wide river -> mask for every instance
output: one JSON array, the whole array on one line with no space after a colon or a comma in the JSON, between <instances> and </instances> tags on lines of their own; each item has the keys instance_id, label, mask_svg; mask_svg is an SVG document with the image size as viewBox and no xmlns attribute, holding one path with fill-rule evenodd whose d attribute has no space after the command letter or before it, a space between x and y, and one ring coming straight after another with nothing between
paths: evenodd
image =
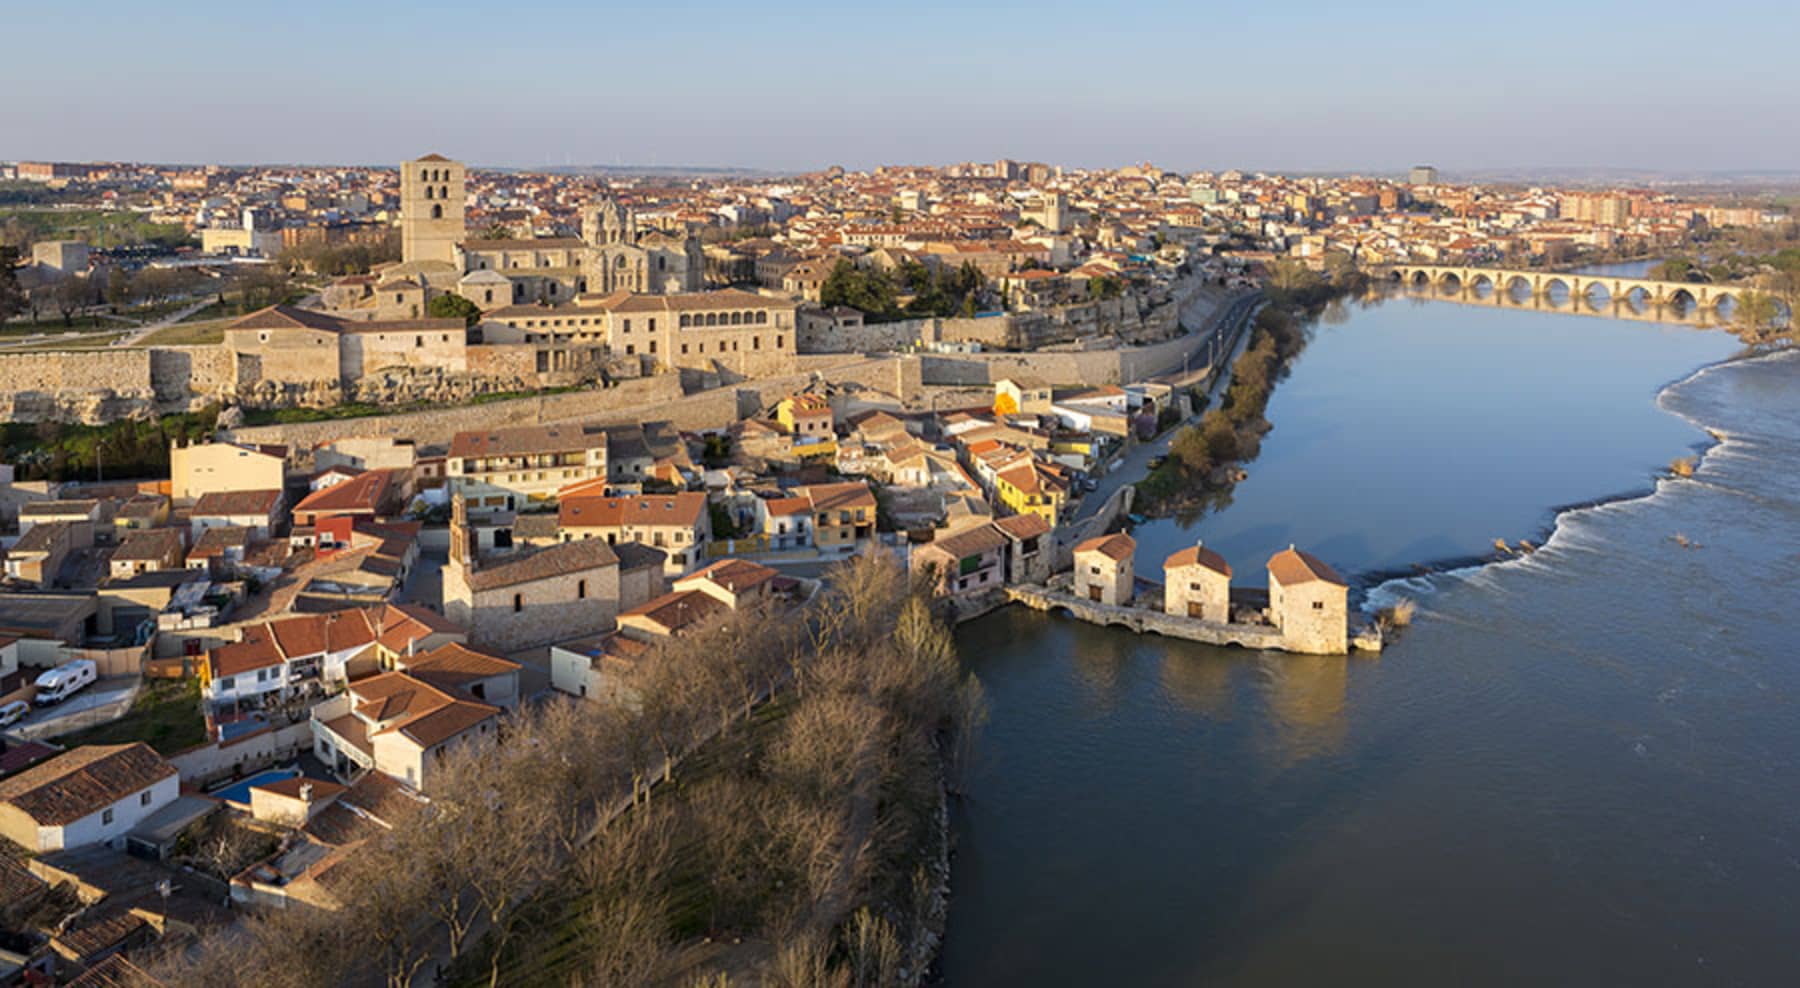
<instances>
[{"instance_id":1,"label":"wide river","mask_svg":"<svg viewBox=\"0 0 1800 988\"><path fill-rule=\"evenodd\" d=\"M1163 521L1140 527L1140 573L1156 576L1163 556L1199 537L1228 556L1242 585L1263 586L1266 555L1293 541L1356 577L1486 552L1495 538L1549 542L1528 558L1392 581L1369 590L1376 601L1402 594L1419 602L1418 620L1379 657L1314 658L1221 649L1092 627L1011 607L960 629L964 660L985 681L991 705L967 799L957 807L951 915L940 967L946 985L1449 984L1793 984L1800 980L1800 356L1725 363L1736 343L1717 331L1400 299L1345 308L1327 318L1269 405L1272 430L1231 505L1187 525ZM1692 480L1656 479L1659 468L1709 442L1706 428L1723 435ZM1636 493L1637 497L1554 514L1554 507Z\"/></svg>"}]
</instances>

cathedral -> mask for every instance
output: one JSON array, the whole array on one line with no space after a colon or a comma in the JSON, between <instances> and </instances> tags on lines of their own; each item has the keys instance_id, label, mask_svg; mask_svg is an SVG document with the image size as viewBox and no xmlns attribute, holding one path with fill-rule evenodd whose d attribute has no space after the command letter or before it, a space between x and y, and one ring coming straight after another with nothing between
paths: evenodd
<instances>
[{"instance_id":1,"label":"cathedral","mask_svg":"<svg viewBox=\"0 0 1800 988\"><path fill-rule=\"evenodd\" d=\"M343 279L324 292L325 307L340 319L373 320L422 317L429 297L453 291L486 310L517 304L566 302L587 293L678 294L705 289L703 248L697 236L638 230L633 211L608 196L581 210L581 236L494 240L469 239L464 218L466 186L464 165L434 154L401 165L400 219L403 260L372 275Z\"/></svg>"},{"instance_id":2,"label":"cathedral","mask_svg":"<svg viewBox=\"0 0 1800 988\"><path fill-rule=\"evenodd\" d=\"M582 265L586 291L604 293L622 291L646 294L672 294L703 290L704 259L699 238L692 236L677 238L656 230L639 235L633 212L609 197L582 209L582 243L586 246Z\"/></svg>"}]
</instances>

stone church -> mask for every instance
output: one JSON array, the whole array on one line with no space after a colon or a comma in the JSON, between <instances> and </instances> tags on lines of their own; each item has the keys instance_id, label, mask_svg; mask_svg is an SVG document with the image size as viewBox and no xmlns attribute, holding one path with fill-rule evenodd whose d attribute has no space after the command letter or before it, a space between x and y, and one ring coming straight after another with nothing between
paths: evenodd
<instances>
[{"instance_id":1,"label":"stone church","mask_svg":"<svg viewBox=\"0 0 1800 988\"><path fill-rule=\"evenodd\" d=\"M462 164L435 154L401 164L400 202L403 260L371 275L342 279L324 292L325 307L336 317L358 321L420 318L430 297L454 291L486 310L520 304L567 302L586 293L676 294L705 289L703 247L697 236L638 229L635 213L609 196L586 206L581 210L581 236L494 240L469 239L465 221L466 169Z\"/></svg>"}]
</instances>

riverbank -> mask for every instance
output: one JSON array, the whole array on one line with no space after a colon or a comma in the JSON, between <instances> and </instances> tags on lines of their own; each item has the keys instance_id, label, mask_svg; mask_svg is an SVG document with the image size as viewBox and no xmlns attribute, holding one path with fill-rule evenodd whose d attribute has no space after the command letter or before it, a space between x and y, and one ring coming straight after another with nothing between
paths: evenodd
<instances>
[{"instance_id":1,"label":"riverbank","mask_svg":"<svg viewBox=\"0 0 1800 988\"><path fill-rule=\"evenodd\" d=\"M1218 408L1205 410L1196 424L1184 425L1169 444L1169 456L1136 486L1138 513L1144 517L1195 516L1207 507L1229 499L1232 488L1244 475L1243 465L1255 459L1264 436L1274 427L1264 415L1272 391L1284 377L1307 343L1306 324L1333 302L1366 289L1367 280L1353 271L1338 281L1315 279L1288 290L1273 290L1268 304L1255 313L1248 343L1230 364L1226 378L1217 384L1208 399L1225 390Z\"/></svg>"}]
</instances>

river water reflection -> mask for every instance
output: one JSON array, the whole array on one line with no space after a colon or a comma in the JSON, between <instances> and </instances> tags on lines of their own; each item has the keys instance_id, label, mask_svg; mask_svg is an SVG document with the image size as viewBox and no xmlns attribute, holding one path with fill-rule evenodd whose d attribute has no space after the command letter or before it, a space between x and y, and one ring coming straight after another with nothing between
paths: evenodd
<instances>
[{"instance_id":1,"label":"river water reflection","mask_svg":"<svg viewBox=\"0 0 1800 988\"><path fill-rule=\"evenodd\" d=\"M1800 895L1800 618L1800 362L1789 356L1727 365L1657 391L1735 349L1723 333L1398 301L1325 324L1271 404L1273 431L1230 508L1185 527L1171 521L1139 529L1148 576L1164 554L1202 535L1254 586L1270 550L1298 541L1352 574L1484 550L1494 537L1535 536L1553 505L1651 487L1652 470L1705 438L1692 419L1730 434L1693 480L1663 482L1655 496L1562 514L1549 545L1528 559L1381 586L1421 601L1418 623L1379 658L1263 655L1102 629L1011 608L963 627L958 638L993 705L969 799L957 810L958 851L942 973L949 985L1264 984L1792 983L1800 974L1791 942Z\"/></svg>"}]
</instances>

